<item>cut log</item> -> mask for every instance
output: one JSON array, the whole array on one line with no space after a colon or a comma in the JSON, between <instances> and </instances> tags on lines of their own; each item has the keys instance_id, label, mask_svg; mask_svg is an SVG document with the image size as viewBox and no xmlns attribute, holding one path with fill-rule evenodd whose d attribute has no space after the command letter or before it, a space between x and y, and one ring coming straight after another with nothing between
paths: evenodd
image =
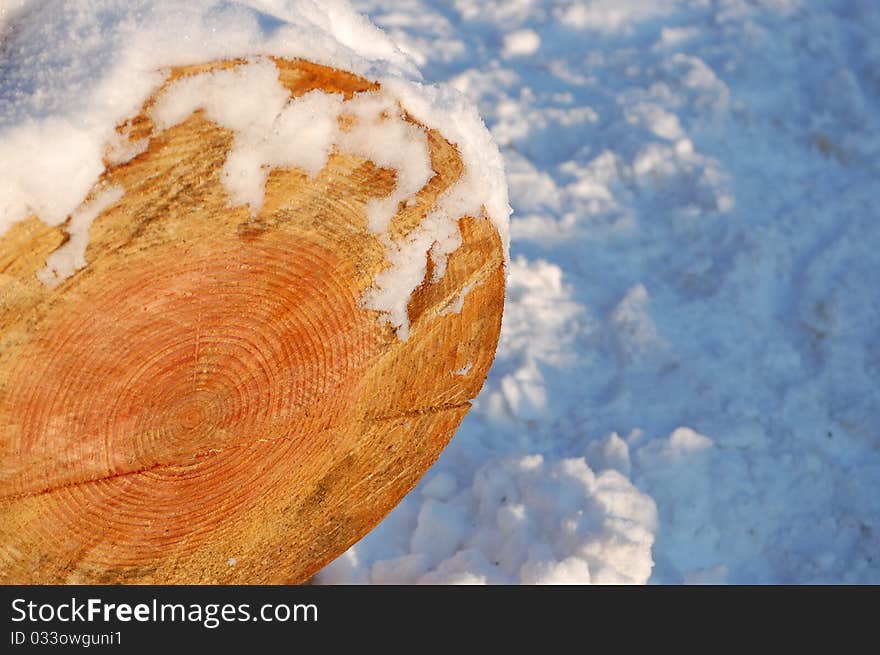
<instances>
[{"instance_id":1,"label":"cut log","mask_svg":"<svg viewBox=\"0 0 880 655\"><path fill-rule=\"evenodd\" d=\"M0 239L0 583L294 583L306 580L377 524L419 480L452 436L482 384L493 358L500 329L504 288L503 248L494 226L482 216L460 216L461 245L449 255L439 280L430 253L425 279L408 300L409 338L403 339L378 311L364 308L363 298L387 262L388 239L367 229L367 205L395 189L396 172L350 153L334 152L317 175L282 167L269 171L262 208L253 217L246 205L232 206L221 175L235 135L199 112L160 132L148 111L160 90L119 133L130 143L146 143L146 149L125 163L108 165L83 210L98 214L87 231L86 267L47 285L46 261L69 238L64 226L50 227L33 217L15 224ZM434 177L407 203L401 203L388 228L391 240L405 238L463 173L461 154L435 130L426 128ZM375 82L303 61L274 60L292 97L317 89L349 98L378 88ZM165 86L184 77L241 64L233 61L173 70Z\"/></svg>"}]
</instances>

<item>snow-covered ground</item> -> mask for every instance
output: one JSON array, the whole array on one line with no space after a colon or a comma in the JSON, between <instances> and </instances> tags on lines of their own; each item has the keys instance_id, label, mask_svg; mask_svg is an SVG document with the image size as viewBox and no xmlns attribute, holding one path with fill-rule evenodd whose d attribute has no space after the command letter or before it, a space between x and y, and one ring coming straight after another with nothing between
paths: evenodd
<instances>
[{"instance_id":1,"label":"snow-covered ground","mask_svg":"<svg viewBox=\"0 0 880 655\"><path fill-rule=\"evenodd\" d=\"M318 576L319 582L730 582L737 583L880 582L880 39L880 4L872 0L361 0L355 5L391 34L416 59L428 81L450 81L478 104L506 159L514 214L508 298L499 355L479 400L437 465L381 525Z\"/></svg>"}]
</instances>

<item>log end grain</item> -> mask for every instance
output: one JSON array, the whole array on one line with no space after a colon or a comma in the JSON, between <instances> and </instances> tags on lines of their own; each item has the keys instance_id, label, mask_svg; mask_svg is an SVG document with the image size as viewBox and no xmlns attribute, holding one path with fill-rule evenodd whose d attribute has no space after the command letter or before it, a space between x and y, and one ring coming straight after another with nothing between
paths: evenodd
<instances>
[{"instance_id":1,"label":"log end grain","mask_svg":"<svg viewBox=\"0 0 880 655\"><path fill-rule=\"evenodd\" d=\"M359 301L386 264L382 241L366 229L366 202L389 194L396 183L393 172L351 154L335 153L315 178L295 169L274 169L268 176L264 206L253 218L244 207L231 207L219 175L234 136L196 112L180 124L156 134L146 110L120 128L128 139L150 138L147 150L122 165L108 167L95 191L119 186L125 193L90 226L85 268L53 287L36 278L49 255L65 243L66 232L31 217L0 236L0 581L8 583L296 583L307 579L377 524L418 481L451 437L483 383L498 343L504 292L503 244L488 219L468 215L458 219L463 244L449 258L444 277L432 283L431 270L409 301L410 335L404 342ZM456 148L429 129L431 165L437 174L394 219L391 231L405 236L463 171ZM294 96L315 89L351 95L376 88L365 79L307 62L276 60L282 82ZM174 70L168 81L214 68L238 65L225 63Z\"/></svg>"}]
</instances>

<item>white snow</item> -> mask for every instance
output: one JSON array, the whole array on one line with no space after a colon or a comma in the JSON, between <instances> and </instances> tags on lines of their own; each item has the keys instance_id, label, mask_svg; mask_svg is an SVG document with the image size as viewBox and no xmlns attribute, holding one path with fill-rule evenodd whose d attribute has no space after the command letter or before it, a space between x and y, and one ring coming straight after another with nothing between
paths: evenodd
<instances>
[{"instance_id":1,"label":"white snow","mask_svg":"<svg viewBox=\"0 0 880 655\"><path fill-rule=\"evenodd\" d=\"M195 110L204 110L206 118L234 132L234 141L221 174L221 179L228 192L233 205L248 204L252 217L262 208L265 184L270 169L281 167L298 167L313 177L326 165L331 149L339 134L338 115L341 111L342 96L315 90L293 100L280 82L275 64L269 60L257 60L248 65L186 77L176 82L158 98L149 115L161 131L186 120Z\"/></svg>"},{"instance_id":2,"label":"white snow","mask_svg":"<svg viewBox=\"0 0 880 655\"><path fill-rule=\"evenodd\" d=\"M456 222L461 215L484 216L494 223L507 250L509 208L502 158L475 109L454 89L422 85L415 65L379 30L342 0L241 1L205 0L183 3L160 0L86 0L76 3L35 1L10 5L0 23L3 42L0 59L0 236L14 223L34 214L52 226L60 224L76 214L103 171L103 158L118 164L146 149L146 142L126 143L115 131L163 82L170 66L244 57L247 63L234 69L195 75L174 82L150 111L158 129L174 126L196 110L236 134L221 176L232 205L248 205L252 216L260 212L267 173L274 167L298 167L314 177L334 151L358 154L396 172L396 186L388 197L372 201L367 210L368 228L383 239L390 263L363 299L364 307L375 310L406 340L409 328L406 307L411 293L424 279L429 248L442 276L446 256L461 244ZM465 167L461 178L442 197L422 224L398 243L385 233L400 203L410 201L432 176L425 130L403 119L405 111L458 145ZM277 78L277 69L264 55L303 58L357 73L381 82L381 92L358 94L343 107L342 95L313 92L291 100ZM356 119L349 129L341 129L337 119L343 110Z\"/></svg>"},{"instance_id":3,"label":"white snow","mask_svg":"<svg viewBox=\"0 0 880 655\"><path fill-rule=\"evenodd\" d=\"M438 311L438 315L443 316L453 314L458 314L462 311L466 297L475 288L476 283L472 282L464 285L461 290L450 303Z\"/></svg>"},{"instance_id":4,"label":"white snow","mask_svg":"<svg viewBox=\"0 0 880 655\"><path fill-rule=\"evenodd\" d=\"M655 504L613 469L596 475L581 457L546 462L541 454L492 461L472 472L463 467L454 473L448 470L428 475L420 490L418 511L396 511L375 531L385 539L367 539L320 574L321 582L371 582L383 584L414 582L438 584L508 583L559 584L575 582L622 583L644 580L651 572L650 552L656 520ZM473 477L465 487L459 483L465 474ZM368 569L362 557L375 561Z\"/></svg>"},{"instance_id":5,"label":"white snow","mask_svg":"<svg viewBox=\"0 0 880 655\"><path fill-rule=\"evenodd\" d=\"M458 369L453 372L454 375L459 376L465 376L469 374L473 367L473 362L469 362L464 365Z\"/></svg>"},{"instance_id":6,"label":"white snow","mask_svg":"<svg viewBox=\"0 0 880 655\"><path fill-rule=\"evenodd\" d=\"M532 55L539 49L541 41L540 37L534 30L528 29L520 29L505 35L503 46L503 54L506 58L524 55Z\"/></svg>"},{"instance_id":7,"label":"white snow","mask_svg":"<svg viewBox=\"0 0 880 655\"><path fill-rule=\"evenodd\" d=\"M101 213L121 199L124 193L122 187L113 185L102 189L96 193L94 198L80 206L70 217L70 221L66 228L69 238L63 245L49 255L45 267L37 272L38 279L48 286L55 286L87 265L85 253L89 237L89 229L94 221Z\"/></svg>"},{"instance_id":8,"label":"white snow","mask_svg":"<svg viewBox=\"0 0 880 655\"><path fill-rule=\"evenodd\" d=\"M476 104L503 150L515 210L508 294L498 357L474 409L424 480L382 524L317 577L322 582L511 581L600 582L600 571L614 570L633 581L671 583L880 583L880 386L880 295L880 224L876 192L880 166L880 4L861 0L595 0L589 3L564 0L401 0L392 4L363 0L356 2L420 63L425 79L451 82ZM597 479L613 471L621 504L639 508L628 539L613 540L598 487L579 483L590 475L561 475L561 466L577 461ZM538 49L513 54L524 30L537 34ZM577 524L577 513L598 519L569 537L563 526ZM512 492L504 504L488 488ZM540 466L527 473L522 464L540 457ZM649 520L650 499L656 507L656 524Z\"/></svg>"},{"instance_id":9,"label":"white snow","mask_svg":"<svg viewBox=\"0 0 880 655\"><path fill-rule=\"evenodd\" d=\"M370 160L380 167L393 169L396 173L396 183L394 191L385 198L371 201L367 208L368 227L373 233L381 234L386 232L399 204L412 198L434 175L431 166L426 131L404 120L396 99L384 92L360 94L345 104L345 112L355 117L354 125L341 135L338 147L341 151L353 153Z\"/></svg>"}]
</instances>

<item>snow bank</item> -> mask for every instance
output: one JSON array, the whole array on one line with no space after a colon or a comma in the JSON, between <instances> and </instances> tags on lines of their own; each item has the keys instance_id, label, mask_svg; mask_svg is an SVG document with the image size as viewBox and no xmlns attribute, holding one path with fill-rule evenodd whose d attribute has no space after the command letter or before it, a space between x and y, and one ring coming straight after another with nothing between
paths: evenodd
<instances>
[{"instance_id":1,"label":"snow bank","mask_svg":"<svg viewBox=\"0 0 880 655\"><path fill-rule=\"evenodd\" d=\"M371 552L369 539L363 547L356 547L321 572L321 582L369 582L381 584L427 583L432 584L554 584L646 582L652 569L651 548L656 521L654 502L613 469L596 475L581 457L547 461L541 454L506 459L487 464L465 479L461 469L442 468L428 476L422 486L420 508L406 502L379 530L409 534L409 540L380 541ZM361 564L363 558L380 560L371 566Z\"/></svg>"},{"instance_id":2,"label":"snow bank","mask_svg":"<svg viewBox=\"0 0 880 655\"><path fill-rule=\"evenodd\" d=\"M438 259L441 276L444 258L461 244L455 220L462 215L485 216L494 223L506 247L509 210L502 160L476 110L454 90L423 85L414 64L379 30L342 0L236 2L205 0L184 3L155 0L90 0L74 3L50 0L16 3L3 15L0 63L0 235L15 222L34 214L50 225L59 225L78 212L103 170L102 156L118 163L139 153L146 143L121 148L114 127L135 112L164 81L168 67L235 58L246 58L247 63L235 69L202 74L176 81L151 111L158 128L173 126L198 108L236 136L221 176L233 205L247 204L253 216L260 210L267 173L273 167L297 167L314 176L334 151L355 153L397 172L397 185L391 195L368 206L369 228L384 239L390 264L363 300L366 307L379 311L404 339L409 331L406 307L411 291L424 279L428 249ZM385 234L399 203L409 200L432 176L424 130L403 119L405 111L458 145L465 167L461 180L446 192L419 228L398 243ZM351 130L341 130L336 119L343 110L341 97L316 91L290 102L267 55L306 59L359 74L382 83L380 92L360 94L345 104L345 110L359 119ZM83 249L90 221L70 221L71 238ZM64 279L74 271L56 269L53 279ZM85 264L82 253L69 260L78 268Z\"/></svg>"},{"instance_id":3,"label":"snow bank","mask_svg":"<svg viewBox=\"0 0 880 655\"><path fill-rule=\"evenodd\" d=\"M480 513L482 475L506 476L528 518L546 510L538 495L522 493L523 485L550 485L561 461L583 459L597 479L613 470L633 485L628 498L650 497L656 506L650 581L665 583L880 583L880 410L877 273L880 269L877 181L880 169L880 4L861 0L484 0L356 1L420 63L425 76L447 80L478 105L505 157L514 211L507 301L498 355L477 404L425 480L388 519L317 579L357 581L402 579L526 580L525 573L494 566L503 549L477 536L501 530L491 512ZM583 568L559 542L555 523L533 531L518 527L520 539L543 554L543 570L564 570L569 580L596 581L595 562ZM415 536L423 516L452 516L448 530L458 545L437 553ZM578 495L562 490L551 519L594 507L599 492L582 487ZM543 481L532 480L510 463L541 455ZM633 580L643 578L646 551L633 561ZM445 500L436 498L434 486L449 493Z\"/></svg>"}]
</instances>

